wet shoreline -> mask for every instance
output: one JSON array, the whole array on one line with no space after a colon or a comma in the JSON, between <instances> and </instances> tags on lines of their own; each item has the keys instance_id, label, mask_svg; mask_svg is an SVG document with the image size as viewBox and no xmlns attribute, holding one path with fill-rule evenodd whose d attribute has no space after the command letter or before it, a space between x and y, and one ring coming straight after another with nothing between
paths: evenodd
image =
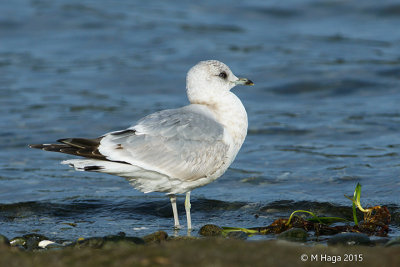
<instances>
[{"instance_id":1,"label":"wet shoreline","mask_svg":"<svg viewBox=\"0 0 400 267\"><path fill-rule=\"evenodd\" d=\"M32 233L39 233L47 236L51 239L72 241L80 237L103 236L109 235L112 228L117 232L124 232L130 236L144 236L152 233L156 229L166 231L171 237L176 234L172 229L172 212L168 202L163 200L147 201L127 201L115 203L99 200L75 201L65 203L43 202L25 202L0 205L1 219L5 227L1 234L10 238ZM193 212L194 224L193 236L199 236L200 227L207 224L214 224L225 227L263 228L279 218L288 218L291 213L296 210L304 210L311 211L318 216L342 217L350 222L354 219L350 200L346 204L340 205L327 202L280 200L265 204L258 203L232 202L197 198L193 200L194 206ZM388 236L392 238L397 236L400 228L400 213L398 205L386 205L391 215ZM266 235L262 236L250 236L248 240L263 240L274 239L274 235ZM123 227L114 221L113 217L120 217L123 221ZM170 223L156 227L159 218ZM138 214L147 218L155 218L144 221L133 214ZM184 213L183 205L179 205L179 211L182 217ZM305 214L298 214L302 218L309 218L312 216ZM359 219L363 218L362 212L356 211ZM103 217L102 221L96 221L96 217ZM185 229L181 229L177 234L185 233ZM227 223L233 217L234 221ZM36 229L34 225L41 226Z\"/></svg>"}]
</instances>

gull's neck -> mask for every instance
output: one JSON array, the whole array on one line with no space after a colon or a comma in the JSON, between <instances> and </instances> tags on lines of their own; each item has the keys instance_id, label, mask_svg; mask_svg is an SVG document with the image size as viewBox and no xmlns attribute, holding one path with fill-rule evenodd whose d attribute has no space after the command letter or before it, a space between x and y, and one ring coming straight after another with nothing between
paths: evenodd
<instances>
[{"instance_id":1,"label":"gull's neck","mask_svg":"<svg viewBox=\"0 0 400 267\"><path fill-rule=\"evenodd\" d=\"M235 146L236 153L240 148L247 134L248 123L247 114L245 109L242 103L238 97L230 91L227 91L222 94L218 94L215 98L207 99L207 101L191 101L192 104L198 104L207 106L211 110L215 116L216 120L223 125L228 132Z\"/></svg>"}]
</instances>

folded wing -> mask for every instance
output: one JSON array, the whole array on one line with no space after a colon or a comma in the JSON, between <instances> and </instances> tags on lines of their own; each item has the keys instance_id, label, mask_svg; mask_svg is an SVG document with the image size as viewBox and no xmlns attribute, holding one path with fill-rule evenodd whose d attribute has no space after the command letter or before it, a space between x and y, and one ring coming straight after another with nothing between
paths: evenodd
<instances>
[{"instance_id":1,"label":"folded wing","mask_svg":"<svg viewBox=\"0 0 400 267\"><path fill-rule=\"evenodd\" d=\"M139 121L137 125L122 131L114 132L104 135L101 139L98 148L99 153L108 160L128 163L146 170L155 172L182 180L189 181L204 177L210 176L214 173L223 165L226 160L229 147L223 140L224 136L224 127L216 121L206 107L195 105L190 105L179 109L166 110L155 113L148 116Z\"/></svg>"}]
</instances>

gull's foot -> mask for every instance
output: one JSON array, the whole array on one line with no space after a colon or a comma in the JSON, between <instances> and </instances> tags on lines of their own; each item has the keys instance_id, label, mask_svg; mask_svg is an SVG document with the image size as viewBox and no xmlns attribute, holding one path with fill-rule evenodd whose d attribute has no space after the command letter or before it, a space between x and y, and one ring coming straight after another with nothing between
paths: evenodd
<instances>
[{"instance_id":1,"label":"gull's foot","mask_svg":"<svg viewBox=\"0 0 400 267\"><path fill-rule=\"evenodd\" d=\"M194 230L191 228L189 229L187 229L187 236L190 237L191 237L191 232Z\"/></svg>"},{"instance_id":2,"label":"gull's foot","mask_svg":"<svg viewBox=\"0 0 400 267\"><path fill-rule=\"evenodd\" d=\"M172 228L175 230L181 230L182 228L182 226L180 225L176 225Z\"/></svg>"},{"instance_id":3,"label":"gull's foot","mask_svg":"<svg viewBox=\"0 0 400 267\"><path fill-rule=\"evenodd\" d=\"M175 237L179 237L179 232L182 228L183 227L179 225L175 225L173 228L173 236Z\"/></svg>"}]
</instances>

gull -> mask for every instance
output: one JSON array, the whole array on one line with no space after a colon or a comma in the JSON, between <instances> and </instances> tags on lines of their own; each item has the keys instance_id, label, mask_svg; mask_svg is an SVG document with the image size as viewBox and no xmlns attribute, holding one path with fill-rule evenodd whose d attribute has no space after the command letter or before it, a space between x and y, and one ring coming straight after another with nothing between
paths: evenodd
<instances>
[{"instance_id":1,"label":"gull","mask_svg":"<svg viewBox=\"0 0 400 267\"><path fill-rule=\"evenodd\" d=\"M222 176L234 160L244 141L247 134L248 122L246 111L241 100L230 90L237 85L253 85L252 81L246 78L239 78L234 75L227 65L217 60L209 60L200 62L190 69L186 78L186 91L190 104L181 108L158 111L143 118L134 125L126 129L110 132L94 139L80 138L67 138L56 140L61 144L34 144L29 147L48 151L59 152L83 157L84 158L65 160L60 163L69 165L79 171L101 172L126 178L134 188L146 193L153 192L164 192L169 196L173 212L175 229L180 229L176 200L176 194L186 194L185 203L188 230L192 230L190 207L190 194L193 189L210 183Z\"/></svg>"}]
</instances>

